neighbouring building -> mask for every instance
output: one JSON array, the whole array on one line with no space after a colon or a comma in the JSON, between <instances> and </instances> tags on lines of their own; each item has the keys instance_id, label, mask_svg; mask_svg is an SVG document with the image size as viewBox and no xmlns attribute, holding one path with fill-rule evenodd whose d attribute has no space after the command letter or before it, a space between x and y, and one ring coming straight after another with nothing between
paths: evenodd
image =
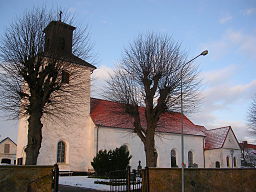
<instances>
[{"instance_id":1,"label":"neighbouring building","mask_svg":"<svg viewBox=\"0 0 256 192\"><path fill-rule=\"evenodd\" d=\"M241 151L241 163L243 167L256 167L256 145L252 144L250 144L246 141L242 141L244 142L240 143Z\"/></svg>"},{"instance_id":2,"label":"neighbouring building","mask_svg":"<svg viewBox=\"0 0 256 192\"><path fill-rule=\"evenodd\" d=\"M80 106L84 113L73 119L69 119L67 125L48 122L43 122L42 137L42 143L38 160L38 165L46 165L58 163L61 170L80 171L87 171L91 168L91 162L98 151L102 149L113 149L122 145L126 145L132 156L130 163L133 168L137 167L140 160L142 166L145 166L144 146L134 131L132 118L124 113L121 104L100 99L90 98L90 75L96 67L74 56L71 49L72 41L72 32L75 28L59 21L52 21L46 28L46 39L49 45L54 46L51 43L52 38L61 39L67 47L67 61L81 68L84 72L84 77L88 85L83 85L88 89L84 94L85 104ZM186 167L218 167L225 168L240 167L240 158L241 154L239 145L231 127L225 127L212 130L208 130L203 126L196 125L187 118L179 113L170 112L166 112L161 117L158 123L156 138L156 151L158 155L157 164L158 167L181 167L181 118L184 118L184 145L185 161ZM25 154L24 150L27 144L27 122L24 118L19 121L17 156L20 164L24 164ZM143 113L144 108L140 107L142 127L146 127L146 122ZM63 33L54 33L53 26L61 27ZM66 41L70 43L65 44Z\"/></svg>"},{"instance_id":3,"label":"neighbouring building","mask_svg":"<svg viewBox=\"0 0 256 192\"><path fill-rule=\"evenodd\" d=\"M16 164L16 151L17 147L16 143L12 141L9 137L7 137L1 141L0 142L0 160L1 164Z\"/></svg>"}]
</instances>

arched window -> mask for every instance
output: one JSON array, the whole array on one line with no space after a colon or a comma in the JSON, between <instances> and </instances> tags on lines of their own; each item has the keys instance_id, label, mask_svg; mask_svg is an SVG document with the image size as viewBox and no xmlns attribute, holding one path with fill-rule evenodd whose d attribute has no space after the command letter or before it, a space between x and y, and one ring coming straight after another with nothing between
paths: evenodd
<instances>
[{"instance_id":1,"label":"arched window","mask_svg":"<svg viewBox=\"0 0 256 192\"><path fill-rule=\"evenodd\" d=\"M58 143L57 154L57 162L60 163L64 163L65 161L65 143L63 141L59 141Z\"/></svg>"},{"instance_id":2,"label":"arched window","mask_svg":"<svg viewBox=\"0 0 256 192\"><path fill-rule=\"evenodd\" d=\"M228 157L227 155L226 160L227 167L230 167L229 159L229 155Z\"/></svg>"},{"instance_id":3,"label":"arched window","mask_svg":"<svg viewBox=\"0 0 256 192\"><path fill-rule=\"evenodd\" d=\"M193 155L192 151L189 151L188 154L188 167L193 167Z\"/></svg>"},{"instance_id":4,"label":"arched window","mask_svg":"<svg viewBox=\"0 0 256 192\"><path fill-rule=\"evenodd\" d=\"M176 160L176 152L173 148L171 151L171 167L177 167Z\"/></svg>"},{"instance_id":5,"label":"arched window","mask_svg":"<svg viewBox=\"0 0 256 192\"><path fill-rule=\"evenodd\" d=\"M234 157L233 160L234 167L237 167L236 157Z\"/></svg>"},{"instance_id":6,"label":"arched window","mask_svg":"<svg viewBox=\"0 0 256 192\"><path fill-rule=\"evenodd\" d=\"M220 162L218 161L217 160L215 164L216 168L220 168Z\"/></svg>"}]
</instances>

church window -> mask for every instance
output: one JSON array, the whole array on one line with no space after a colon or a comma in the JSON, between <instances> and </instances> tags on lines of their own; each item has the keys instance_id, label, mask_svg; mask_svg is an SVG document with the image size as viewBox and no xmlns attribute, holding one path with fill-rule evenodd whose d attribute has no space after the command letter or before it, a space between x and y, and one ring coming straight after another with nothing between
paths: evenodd
<instances>
[{"instance_id":1,"label":"church window","mask_svg":"<svg viewBox=\"0 0 256 192\"><path fill-rule=\"evenodd\" d=\"M193 155L192 151L189 151L188 154L188 165L189 169L191 167L193 167Z\"/></svg>"},{"instance_id":2,"label":"church window","mask_svg":"<svg viewBox=\"0 0 256 192\"><path fill-rule=\"evenodd\" d=\"M227 155L226 160L227 167L230 167L229 159L229 155L228 157Z\"/></svg>"},{"instance_id":3,"label":"church window","mask_svg":"<svg viewBox=\"0 0 256 192\"><path fill-rule=\"evenodd\" d=\"M233 158L234 167L237 167L236 157Z\"/></svg>"},{"instance_id":4,"label":"church window","mask_svg":"<svg viewBox=\"0 0 256 192\"><path fill-rule=\"evenodd\" d=\"M66 71L63 70L62 73L62 83L66 84L70 84L69 83L70 74Z\"/></svg>"},{"instance_id":5,"label":"church window","mask_svg":"<svg viewBox=\"0 0 256 192\"><path fill-rule=\"evenodd\" d=\"M220 168L220 162L218 161L216 161L215 166L216 168Z\"/></svg>"},{"instance_id":6,"label":"church window","mask_svg":"<svg viewBox=\"0 0 256 192\"><path fill-rule=\"evenodd\" d=\"M10 144L5 144L4 147L4 153L10 153Z\"/></svg>"},{"instance_id":7,"label":"church window","mask_svg":"<svg viewBox=\"0 0 256 192\"><path fill-rule=\"evenodd\" d=\"M177 167L176 160L176 152L173 148L171 151L171 167Z\"/></svg>"},{"instance_id":8,"label":"church window","mask_svg":"<svg viewBox=\"0 0 256 192\"><path fill-rule=\"evenodd\" d=\"M58 143L57 154L57 162L60 163L64 163L65 161L65 143L63 141L59 141Z\"/></svg>"}]
</instances>

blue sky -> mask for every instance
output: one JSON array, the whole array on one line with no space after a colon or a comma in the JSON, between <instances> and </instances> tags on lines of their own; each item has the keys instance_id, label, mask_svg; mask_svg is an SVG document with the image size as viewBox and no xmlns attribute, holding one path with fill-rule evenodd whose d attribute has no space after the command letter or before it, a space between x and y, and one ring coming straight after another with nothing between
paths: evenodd
<instances>
[{"instance_id":1,"label":"blue sky","mask_svg":"<svg viewBox=\"0 0 256 192\"><path fill-rule=\"evenodd\" d=\"M208 128L213 128L230 125L232 126L239 140L247 139L252 142L256 137L249 134L247 130L246 120L248 108L253 95L256 91L256 0L182 0L98 0L46 0L42 1L34 0L25 0L21 1L17 0L0 0L0 35L2 35L10 23L22 15L24 11L36 7L45 6L52 9L61 8L70 14L74 14L78 23L84 26L88 24L94 48L94 51L97 56L97 64L98 69L94 72L93 96L97 95L97 90L103 85L106 78L108 77L107 72L112 72L113 68L121 58L123 49L139 34L149 32L164 33L172 36L174 40L182 43L182 47L188 54L188 58L192 58L205 49L210 50L207 56L198 58L195 63L199 64L200 73L203 81L201 92L204 99L198 112L189 116L194 123L206 126ZM0 139L10 136L15 141L17 137L17 122L0 120Z\"/></svg>"}]
</instances>

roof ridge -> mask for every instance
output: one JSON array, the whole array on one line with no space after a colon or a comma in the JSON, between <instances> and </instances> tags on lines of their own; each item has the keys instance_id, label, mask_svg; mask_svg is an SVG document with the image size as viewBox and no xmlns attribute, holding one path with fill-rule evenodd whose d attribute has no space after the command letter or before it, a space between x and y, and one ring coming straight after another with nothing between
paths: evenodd
<instances>
[{"instance_id":1,"label":"roof ridge","mask_svg":"<svg viewBox=\"0 0 256 192\"><path fill-rule=\"evenodd\" d=\"M217 129L221 129L228 128L228 129L232 127L230 126L226 126L217 128L210 129L206 129L206 131L212 131Z\"/></svg>"}]
</instances>

